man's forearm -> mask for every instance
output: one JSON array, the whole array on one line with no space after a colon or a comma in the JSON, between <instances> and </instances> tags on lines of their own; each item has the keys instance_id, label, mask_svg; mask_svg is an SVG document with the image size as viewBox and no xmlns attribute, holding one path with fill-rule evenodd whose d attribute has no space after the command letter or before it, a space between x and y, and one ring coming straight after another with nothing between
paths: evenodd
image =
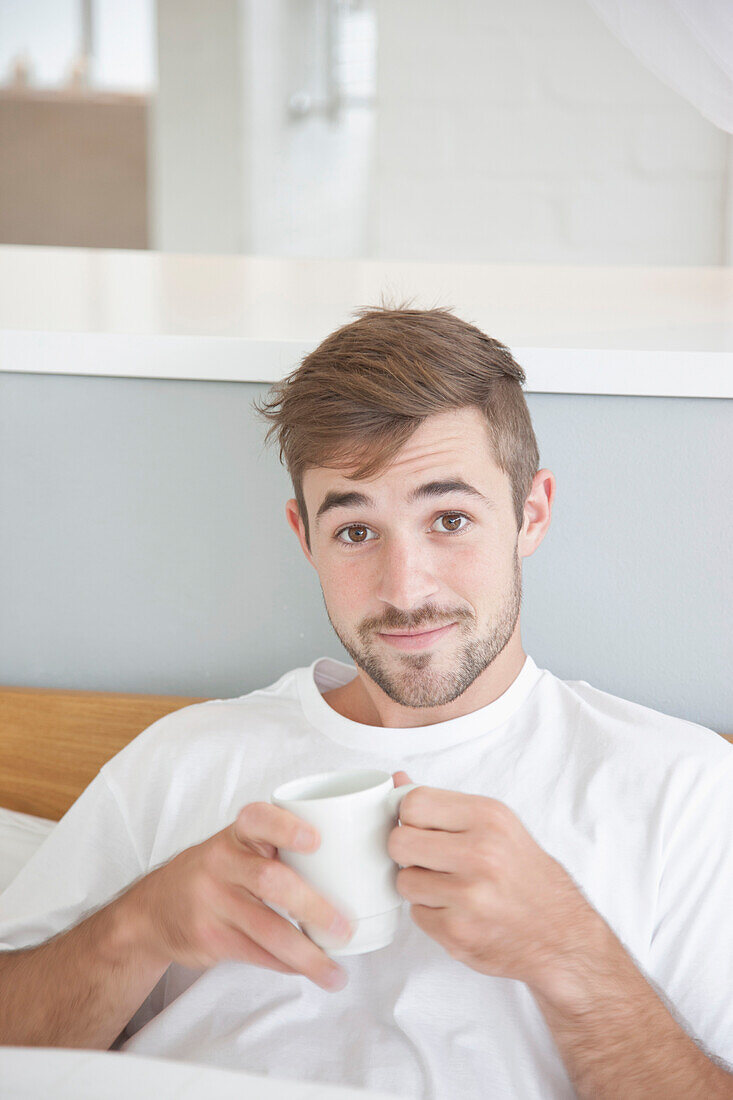
<instances>
[{"instance_id":1,"label":"man's forearm","mask_svg":"<svg viewBox=\"0 0 733 1100\"><path fill-rule=\"evenodd\" d=\"M564 974L530 988L546 1020L577 1093L582 1100L690 1100L733 1100L733 1075L717 1061L706 1056L668 1010L601 917L588 940L594 943L594 954L566 967Z\"/></svg>"},{"instance_id":2,"label":"man's forearm","mask_svg":"<svg viewBox=\"0 0 733 1100\"><path fill-rule=\"evenodd\" d=\"M150 954L142 945L140 917L134 892L124 894L74 927L35 947L0 953L0 1045L81 1047L95 1049L108 1049L167 969L167 962Z\"/></svg>"}]
</instances>

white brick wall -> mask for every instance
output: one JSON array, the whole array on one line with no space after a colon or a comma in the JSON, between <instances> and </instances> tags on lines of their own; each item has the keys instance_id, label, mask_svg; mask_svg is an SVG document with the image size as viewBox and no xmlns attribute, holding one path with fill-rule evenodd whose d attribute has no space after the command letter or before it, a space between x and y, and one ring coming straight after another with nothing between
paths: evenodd
<instances>
[{"instance_id":1,"label":"white brick wall","mask_svg":"<svg viewBox=\"0 0 733 1100\"><path fill-rule=\"evenodd\" d=\"M378 49L376 165L371 246L373 256L388 259L714 265L724 262L724 204L727 137L644 67L582 0L376 0Z\"/></svg>"},{"instance_id":2,"label":"white brick wall","mask_svg":"<svg viewBox=\"0 0 733 1100\"><path fill-rule=\"evenodd\" d=\"M733 181L733 141L659 80L607 29L586 0L375 0L377 56L376 107L347 109L337 124L318 112L293 121L286 108L294 92L324 95L324 0L217 0L218 19L194 0L160 0L162 12L173 11L178 37L162 36L158 118L170 121L170 138L153 144L153 180L168 179L169 193L159 197L154 226L156 247L177 251L241 251L265 255L497 262L713 265L733 261L733 184L725 207L727 147L731 145L729 178ZM222 57L232 54L227 11L241 36L237 73L198 103L196 112L180 112L191 93L191 70L200 71L201 57L190 58L179 48L185 22L190 43L219 34ZM211 148L211 133L220 154L204 156L197 150ZM238 201L221 200L235 190Z\"/></svg>"}]
</instances>

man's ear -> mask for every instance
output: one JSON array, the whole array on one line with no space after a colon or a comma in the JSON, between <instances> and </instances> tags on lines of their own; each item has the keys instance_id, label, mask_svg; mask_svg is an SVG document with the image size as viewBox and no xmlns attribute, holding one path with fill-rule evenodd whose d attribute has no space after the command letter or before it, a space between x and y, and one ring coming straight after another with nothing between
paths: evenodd
<instances>
[{"instance_id":1,"label":"man's ear","mask_svg":"<svg viewBox=\"0 0 733 1100\"><path fill-rule=\"evenodd\" d=\"M304 525L300 515L297 500L293 498L285 502L286 518L289 524L296 534L300 543L302 549L309 562L315 569L315 564L307 545Z\"/></svg>"},{"instance_id":2,"label":"man's ear","mask_svg":"<svg viewBox=\"0 0 733 1100\"><path fill-rule=\"evenodd\" d=\"M524 505L524 523L518 539L518 553L522 558L532 555L544 538L551 523L551 514L556 488L556 478L550 469L542 468L534 477L532 487Z\"/></svg>"}]
</instances>

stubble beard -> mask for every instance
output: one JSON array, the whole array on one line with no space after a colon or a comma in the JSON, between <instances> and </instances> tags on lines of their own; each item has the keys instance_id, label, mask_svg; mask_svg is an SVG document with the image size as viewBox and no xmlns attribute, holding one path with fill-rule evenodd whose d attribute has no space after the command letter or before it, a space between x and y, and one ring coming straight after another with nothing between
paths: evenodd
<instances>
[{"instance_id":1,"label":"stubble beard","mask_svg":"<svg viewBox=\"0 0 733 1100\"><path fill-rule=\"evenodd\" d=\"M358 630L364 640L359 643L338 630L326 607L326 611L334 631L354 663L391 699L400 705L415 708L436 708L452 702L466 691L477 678L499 655L511 639L520 613L522 592L521 563L515 546L512 583L496 616L483 635L477 638L470 629L474 618L463 611L454 615L458 631L465 635L446 672L435 669L436 659L432 650L411 652L395 650L393 659L384 658L374 647L387 644L373 641L375 624L367 622ZM444 626L451 621L451 614L442 609L426 607L409 622L391 622L378 624L393 631L410 629L425 624L426 629L437 622Z\"/></svg>"}]
</instances>

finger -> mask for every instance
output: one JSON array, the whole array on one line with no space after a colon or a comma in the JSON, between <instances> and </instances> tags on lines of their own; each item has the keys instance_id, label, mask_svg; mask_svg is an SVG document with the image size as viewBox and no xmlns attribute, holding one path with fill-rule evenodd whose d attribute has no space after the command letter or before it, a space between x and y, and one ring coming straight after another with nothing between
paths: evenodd
<instances>
[{"instance_id":1,"label":"finger","mask_svg":"<svg viewBox=\"0 0 733 1100\"><path fill-rule=\"evenodd\" d=\"M268 912L272 912L270 906L283 910L294 920L302 924L314 925L346 944L354 932L347 915L319 893L293 869L280 861L261 857L246 847L239 849L230 846L221 852L218 875L224 895L264 902ZM285 921L288 928L293 928ZM231 911L227 915L231 919Z\"/></svg>"},{"instance_id":2,"label":"finger","mask_svg":"<svg viewBox=\"0 0 733 1100\"><path fill-rule=\"evenodd\" d=\"M296 972L304 975L324 989L332 989L333 974L344 974L343 970L303 933L284 918L254 897L248 897L244 891L232 890L226 913L226 919L269 954ZM302 918L294 917L302 922Z\"/></svg>"},{"instance_id":3,"label":"finger","mask_svg":"<svg viewBox=\"0 0 733 1100\"><path fill-rule=\"evenodd\" d=\"M266 850L263 854L273 855L275 847L299 851L315 851L320 841L318 830L288 810L263 802L254 802L242 808L230 828L233 839L239 846L264 846Z\"/></svg>"},{"instance_id":4,"label":"finger","mask_svg":"<svg viewBox=\"0 0 733 1100\"><path fill-rule=\"evenodd\" d=\"M402 801L400 812L400 819L403 823L426 829L433 829L455 832L469 831L476 828L477 822L490 823L492 814L503 817L511 812L505 804L488 797L424 786L420 786L409 792Z\"/></svg>"},{"instance_id":5,"label":"finger","mask_svg":"<svg viewBox=\"0 0 733 1100\"><path fill-rule=\"evenodd\" d=\"M406 771L398 771L393 774L393 780L395 787L405 785L413 782Z\"/></svg>"},{"instance_id":6,"label":"finger","mask_svg":"<svg viewBox=\"0 0 733 1100\"><path fill-rule=\"evenodd\" d=\"M466 848L466 840L462 834L432 829L425 829L403 824L394 828L388 837L388 852L391 858L402 867L419 867L436 871L457 873L468 869L471 862L471 850Z\"/></svg>"},{"instance_id":7,"label":"finger","mask_svg":"<svg viewBox=\"0 0 733 1100\"><path fill-rule=\"evenodd\" d=\"M284 973L293 974L298 973L298 971L273 955L258 944L234 925L229 922L224 922L228 933L222 934L222 942L231 959L245 961L250 964Z\"/></svg>"},{"instance_id":8,"label":"finger","mask_svg":"<svg viewBox=\"0 0 733 1100\"><path fill-rule=\"evenodd\" d=\"M396 888L401 897L410 902L433 908L461 907L465 885L457 876L416 867L400 869L397 877Z\"/></svg>"},{"instance_id":9,"label":"finger","mask_svg":"<svg viewBox=\"0 0 733 1100\"><path fill-rule=\"evenodd\" d=\"M436 907L435 908L419 904L411 904L410 909L410 916L414 923L419 927L430 937L439 941L444 932L446 916L445 909Z\"/></svg>"},{"instance_id":10,"label":"finger","mask_svg":"<svg viewBox=\"0 0 733 1100\"><path fill-rule=\"evenodd\" d=\"M235 873L236 877L229 880L269 906L274 906L285 911L293 920L314 925L330 934L339 935L339 924L345 922L343 938L345 943L350 928L347 914L342 913L337 906L317 892L315 888L290 867L279 861L264 859L253 854L239 861Z\"/></svg>"}]
</instances>

